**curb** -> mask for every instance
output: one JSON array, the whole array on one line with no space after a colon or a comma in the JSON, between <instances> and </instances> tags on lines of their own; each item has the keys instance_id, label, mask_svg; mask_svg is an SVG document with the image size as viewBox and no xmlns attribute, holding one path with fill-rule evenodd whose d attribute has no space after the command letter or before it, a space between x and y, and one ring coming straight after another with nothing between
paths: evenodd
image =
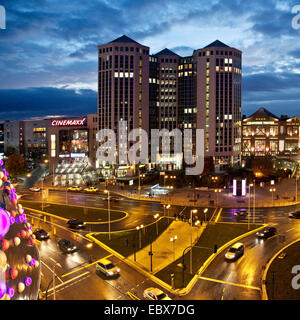
<instances>
[{"instance_id":1,"label":"curb","mask_svg":"<svg viewBox=\"0 0 300 320\"><path fill-rule=\"evenodd\" d=\"M161 280L150 273L146 271L135 263L120 254L112 249L102 242L95 238L90 234L87 234L86 237L100 246L104 249L106 250L120 259L120 260L138 271L154 282L170 292L175 295L178 295L178 291L173 289L173 288Z\"/></svg>"},{"instance_id":2,"label":"curb","mask_svg":"<svg viewBox=\"0 0 300 320\"><path fill-rule=\"evenodd\" d=\"M240 240L241 239L246 237L257 232L258 230L262 229L268 225L264 224L263 226L255 229L233 239L226 243L221 247L218 249L217 253L213 253L202 265L199 270L192 279L187 286L179 291L179 295L182 296L186 295L191 291L193 287L204 272L207 268L212 262L221 252L232 244Z\"/></svg>"},{"instance_id":3,"label":"curb","mask_svg":"<svg viewBox=\"0 0 300 320\"><path fill-rule=\"evenodd\" d=\"M28 210L34 210L39 211L50 216L60 219L64 221L68 221L70 219L57 216L55 215L47 212L41 211L37 209L29 208L25 208ZM111 209L111 211L116 211L120 212L125 213L125 216L121 218L115 220L111 220L110 223L113 223L121 221L127 218L129 214L125 211L119 210ZM103 208L89 207L73 205L64 205L66 206L70 206L82 208L88 208L96 210L103 210ZM108 221L104 222L96 222L90 221L92 222L88 222L84 221L88 224L97 225L107 224L109 223ZM48 202L44 205L49 204L60 205L64 206L63 204L59 204L51 202ZM30 202L32 201L24 200L23 199L23 203L24 201L26 206L26 202ZM107 211L109 210L107 209L106 209Z\"/></svg>"},{"instance_id":4,"label":"curb","mask_svg":"<svg viewBox=\"0 0 300 320\"><path fill-rule=\"evenodd\" d=\"M268 271L272 263L277 257L280 253L290 246L300 241L300 239L299 239L292 242L285 246L281 249L270 259L265 268L262 279L262 300L269 300L267 293L266 284L266 279Z\"/></svg>"},{"instance_id":5,"label":"curb","mask_svg":"<svg viewBox=\"0 0 300 320\"><path fill-rule=\"evenodd\" d=\"M35 209L25 207L21 206L25 209L29 211L31 211L39 213L44 215L47 216L53 217L59 219L63 221L68 221L68 219L63 218L55 216L55 215L50 214L46 212ZM74 233L78 236L86 240L87 240L87 237L79 233ZM60 226L60 227L64 229L64 227ZM70 231L73 233L75 232Z\"/></svg>"}]
</instances>

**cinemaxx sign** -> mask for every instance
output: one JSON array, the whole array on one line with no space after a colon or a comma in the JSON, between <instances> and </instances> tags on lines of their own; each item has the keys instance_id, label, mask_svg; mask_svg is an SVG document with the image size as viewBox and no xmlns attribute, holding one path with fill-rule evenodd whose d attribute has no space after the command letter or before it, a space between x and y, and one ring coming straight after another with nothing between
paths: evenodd
<instances>
[{"instance_id":1,"label":"cinemaxx sign","mask_svg":"<svg viewBox=\"0 0 300 320\"><path fill-rule=\"evenodd\" d=\"M52 126L81 126L85 125L86 119L87 118L83 118L81 119L67 119L53 120L51 123Z\"/></svg>"}]
</instances>

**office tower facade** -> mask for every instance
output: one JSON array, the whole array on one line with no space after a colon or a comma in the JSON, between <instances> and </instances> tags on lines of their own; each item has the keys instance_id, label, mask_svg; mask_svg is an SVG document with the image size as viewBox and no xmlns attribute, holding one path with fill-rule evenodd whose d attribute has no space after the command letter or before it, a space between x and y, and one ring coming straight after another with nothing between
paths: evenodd
<instances>
[{"instance_id":1,"label":"office tower facade","mask_svg":"<svg viewBox=\"0 0 300 320\"><path fill-rule=\"evenodd\" d=\"M126 36L123 36L109 43L99 46L98 51L98 70L98 101L99 129L114 129L116 134L117 142L117 146L116 155L117 163L126 164L126 159L124 162L124 153L122 156L123 160L119 160L120 155L118 150L119 142L119 131L118 129L119 121L125 121L128 133L133 129L145 130L149 134L149 47L144 46ZM131 146L129 144L127 149Z\"/></svg>"},{"instance_id":2,"label":"office tower facade","mask_svg":"<svg viewBox=\"0 0 300 320\"><path fill-rule=\"evenodd\" d=\"M123 36L107 44L99 46L99 63L98 100L99 128L115 128L117 134L117 124L120 119L125 120L128 125L128 130L135 128L144 128L148 133L152 129L193 129L193 139L191 147L195 156L196 129L203 129L205 133L205 157L213 157L217 170L240 161L241 145L241 101L242 55L241 51L230 47L218 40L201 49L194 50L193 56L181 57L167 48L153 55L149 55L149 47L144 46L125 36ZM164 155L160 158L161 170L174 170L182 168L183 154L170 156Z\"/></svg>"},{"instance_id":3,"label":"office tower facade","mask_svg":"<svg viewBox=\"0 0 300 320\"><path fill-rule=\"evenodd\" d=\"M205 156L214 158L214 162L217 168L221 169L229 164L232 165L240 161L241 145L241 102L242 54L239 50L232 48L217 40L209 45L194 52L194 61L197 65L196 70L196 75L197 127L205 130Z\"/></svg>"}]
</instances>

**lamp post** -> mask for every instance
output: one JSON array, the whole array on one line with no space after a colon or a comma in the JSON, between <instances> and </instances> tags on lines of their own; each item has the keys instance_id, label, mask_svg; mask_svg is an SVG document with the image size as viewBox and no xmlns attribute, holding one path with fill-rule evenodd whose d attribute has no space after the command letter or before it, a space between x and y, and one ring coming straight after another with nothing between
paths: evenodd
<instances>
[{"instance_id":1,"label":"lamp post","mask_svg":"<svg viewBox=\"0 0 300 320\"><path fill-rule=\"evenodd\" d=\"M255 223L256 206L255 202L256 200L255 195L256 197L255 188L255 180L254 178L253 185L253 223Z\"/></svg>"},{"instance_id":2,"label":"lamp post","mask_svg":"<svg viewBox=\"0 0 300 320\"><path fill-rule=\"evenodd\" d=\"M250 230L250 226L251 210L251 187L253 187L253 186L252 182L250 185L249 183L249 198L248 213L248 230Z\"/></svg>"},{"instance_id":3,"label":"lamp post","mask_svg":"<svg viewBox=\"0 0 300 320\"><path fill-rule=\"evenodd\" d=\"M158 213L154 215L154 219L156 219L156 233L158 237L158 219L160 216Z\"/></svg>"},{"instance_id":4,"label":"lamp post","mask_svg":"<svg viewBox=\"0 0 300 320\"><path fill-rule=\"evenodd\" d=\"M295 192L296 190L295 195L295 200L297 204L298 198L298 191L297 186L298 182L297 181L298 179L296 175L296 188Z\"/></svg>"},{"instance_id":5,"label":"lamp post","mask_svg":"<svg viewBox=\"0 0 300 320\"><path fill-rule=\"evenodd\" d=\"M167 210L168 218L168 224L169 222L169 209L171 206L169 203L168 205L164 205Z\"/></svg>"},{"instance_id":6,"label":"lamp post","mask_svg":"<svg viewBox=\"0 0 300 320\"><path fill-rule=\"evenodd\" d=\"M276 188L273 187L272 189L271 187L269 191L272 193L272 208L274 205L274 193L276 190Z\"/></svg>"},{"instance_id":7,"label":"lamp post","mask_svg":"<svg viewBox=\"0 0 300 320\"><path fill-rule=\"evenodd\" d=\"M208 210L208 208L205 208L204 211L204 219L205 217L204 221L206 224L206 214Z\"/></svg>"},{"instance_id":8,"label":"lamp post","mask_svg":"<svg viewBox=\"0 0 300 320\"><path fill-rule=\"evenodd\" d=\"M192 217L193 213L197 213L199 211L196 209L192 209L190 212L190 225L191 223L190 228L190 244L191 248L190 255L190 274L192 274L192 249L193 245L192 236Z\"/></svg>"},{"instance_id":9,"label":"lamp post","mask_svg":"<svg viewBox=\"0 0 300 320\"><path fill-rule=\"evenodd\" d=\"M170 240L173 244L173 259L175 262L175 243L177 239L177 235L175 235L175 236L170 238Z\"/></svg>"},{"instance_id":10,"label":"lamp post","mask_svg":"<svg viewBox=\"0 0 300 320\"><path fill-rule=\"evenodd\" d=\"M197 240L198 238L198 233L200 222L198 219L195 223L195 226L197 226Z\"/></svg>"},{"instance_id":11,"label":"lamp post","mask_svg":"<svg viewBox=\"0 0 300 320\"><path fill-rule=\"evenodd\" d=\"M218 207L218 194L223 190L220 189L216 189L214 190L216 194L216 207Z\"/></svg>"},{"instance_id":12,"label":"lamp post","mask_svg":"<svg viewBox=\"0 0 300 320\"><path fill-rule=\"evenodd\" d=\"M103 190L105 191L103 192L108 194L108 199L107 197L108 201L108 217L109 233L109 240L111 240L111 233L110 218L110 194L109 190L105 189L107 190Z\"/></svg>"},{"instance_id":13,"label":"lamp post","mask_svg":"<svg viewBox=\"0 0 300 320\"><path fill-rule=\"evenodd\" d=\"M141 243L141 232L144 226L142 225L139 226L138 227L137 225L136 230L139 231L139 248L141 249L142 244Z\"/></svg>"}]
</instances>

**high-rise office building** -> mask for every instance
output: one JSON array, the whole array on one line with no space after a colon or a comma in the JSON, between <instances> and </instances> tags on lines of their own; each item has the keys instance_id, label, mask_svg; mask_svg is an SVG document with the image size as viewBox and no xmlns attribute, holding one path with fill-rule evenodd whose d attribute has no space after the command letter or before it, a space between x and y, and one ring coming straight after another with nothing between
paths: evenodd
<instances>
[{"instance_id":1,"label":"high-rise office building","mask_svg":"<svg viewBox=\"0 0 300 320\"><path fill-rule=\"evenodd\" d=\"M115 129L117 141L117 146L119 146L119 132L118 127L120 120L125 121L128 133L133 129L142 129L149 133L149 47L142 45L126 36L123 36L109 43L99 46L98 50L99 54L98 73L98 101L99 129ZM120 164L125 160L116 161ZM119 153L116 158L119 159Z\"/></svg>"},{"instance_id":2,"label":"high-rise office building","mask_svg":"<svg viewBox=\"0 0 300 320\"><path fill-rule=\"evenodd\" d=\"M128 131L134 128L142 128L148 132L152 129L203 129L205 133L205 157L213 157L216 167L221 169L240 160L241 146L241 101L242 55L241 51L230 47L218 40L201 49L194 50L193 56L181 57L167 48L153 55L149 55L149 48L140 44L125 35L107 44L99 46L99 65L98 100L99 128L116 128L116 134L118 121L122 119L126 121ZM160 159L162 165L161 169L179 169L183 154L170 157L162 155ZM196 135L194 130L192 148L195 155L195 143Z\"/></svg>"},{"instance_id":3,"label":"high-rise office building","mask_svg":"<svg viewBox=\"0 0 300 320\"><path fill-rule=\"evenodd\" d=\"M214 158L216 166L220 167L239 162L241 150L241 100L242 54L239 50L232 48L217 40L204 48L194 51L194 61L196 64L196 90L197 128L205 129L205 156L210 156Z\"/></svg>"}]
</instances>

